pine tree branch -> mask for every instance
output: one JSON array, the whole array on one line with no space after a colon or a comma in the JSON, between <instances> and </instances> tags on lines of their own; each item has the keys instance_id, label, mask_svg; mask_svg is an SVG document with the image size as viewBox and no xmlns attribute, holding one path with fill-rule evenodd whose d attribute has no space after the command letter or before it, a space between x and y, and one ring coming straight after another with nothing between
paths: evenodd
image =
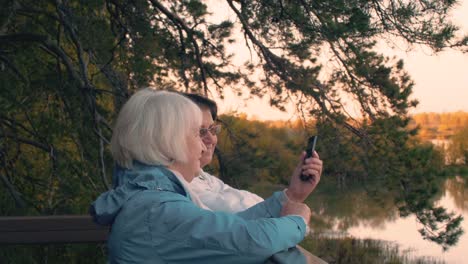
<instances>
[{"instance_id":1,"label":"pine tree branch","mask_svg":"<svg viewBox=\"0 0 468 264\"><path fill-rule=\"evenodd\" d=\"M150 0L153 6L159 10L163 13L172 21L177 25L179 25L186 33L188 38L193 45L197 63L200 70L201 77L203 85L204 93L206 95L208 95L208 91L209 89L207 84L206 73L199 46L195 38L194 37L193 30L189 27L186 24L178 15L171 12L163 5L158 1L154 0Z\"/></svg>"}]
</instances>

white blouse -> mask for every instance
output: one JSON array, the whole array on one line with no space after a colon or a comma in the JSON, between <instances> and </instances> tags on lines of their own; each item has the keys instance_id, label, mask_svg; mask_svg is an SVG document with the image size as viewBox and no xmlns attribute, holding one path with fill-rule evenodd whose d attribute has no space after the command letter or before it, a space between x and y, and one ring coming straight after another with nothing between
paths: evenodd
<instances>
[{"instance_id":1,"label":"white blouse","mask_svg":"<svg viewBox=\"0 0 468 264\"><path fill-rule=\"evenodd\" d=\"M200 175L194 178L190 184L190 188L192 192L195 192L204 205L214 211L221 211L233 213L243 211L264 200L264 199L257 195L250 192L233 188L222 181L218 178L203 171L201 171Z\"/></svg>"}]
</instances>

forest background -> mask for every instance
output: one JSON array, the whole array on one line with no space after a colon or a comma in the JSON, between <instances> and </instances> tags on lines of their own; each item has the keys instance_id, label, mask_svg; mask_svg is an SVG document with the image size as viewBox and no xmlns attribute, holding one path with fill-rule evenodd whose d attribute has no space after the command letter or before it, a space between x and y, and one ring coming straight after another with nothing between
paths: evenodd
<instances>
[{"instance_id":1,"label":"forest background","mask_svg":"<svg viewBox=\"0 0 468 264\"><path fill-rule=\"evenodd\" d=\"M410 97L414 85L401 60L384 56L375 48L380 40L389 43L399 42L426 47L436 53L447 49L467 53L468 40L449 19L449 11L456 5L455 1L261 1L224 1L236 16L234 20L211 21L206 1L135 1L93 0L84 4L80 1L51 1L3 0L0 11L0 176L1 184L0 201L1 215L31 215L86 214L90 202L100 193L109 188L113 164L108 148L114 120L123 103L137 89L151 85L157 88L200 93L210 97L228 90L241 94L245 88L254 96L267 96L272 106L283 109L285 102L294 102L299 114L294 122L264 122L246 119L243 115L222 115L219 121L224 127L216 153L216 161L209 169L234 187L257 189L261 186L281 187L285 184L308 135L317 133L321 136L317 148L325 162L323 185L344 188L352 181L365 185L369 196L376 200L391 193L393 205L402 216L415 215L421 227L421 235L445 248L455 244L462 233L460 226L462 218L432 204L432 199L440 189L438 178L458 172L465 173L468 151L466 113L408 115L418 102ZM46 246L42 247L4 247L0 251L2 257L15 263L28 262L49 263L98 261L105 255L101 247ZM249 49L251 58L241 65L232 63L233 56L225 48L239 41ZM427 140L446 138L446 147L436 147ZM359 108L359 117L348 113L346 103ZM329 57L325 68L323 59L324 53Z\"/></svg>"}]
</instances>

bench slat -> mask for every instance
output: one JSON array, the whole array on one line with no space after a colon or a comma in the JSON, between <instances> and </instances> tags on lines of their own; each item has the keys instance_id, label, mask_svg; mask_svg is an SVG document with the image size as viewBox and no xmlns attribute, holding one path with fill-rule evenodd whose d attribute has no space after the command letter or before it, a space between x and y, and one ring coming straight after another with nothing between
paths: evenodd
<instances>
[{"instance_id":1,"label":"bench slat","mask_svg":"<svg viewBox=\"0 0 468 264\"><path fill-rule=\"evenodd\" d=\"M0 217L0 244L30 244L53 243L75 243L98 242L106 242L109 231L108 227L99 226L92 221L92 217L87 215L77 215L71 216L63 215L61 216L45 216L11 217Z\"/></svg>"}]
</instances>

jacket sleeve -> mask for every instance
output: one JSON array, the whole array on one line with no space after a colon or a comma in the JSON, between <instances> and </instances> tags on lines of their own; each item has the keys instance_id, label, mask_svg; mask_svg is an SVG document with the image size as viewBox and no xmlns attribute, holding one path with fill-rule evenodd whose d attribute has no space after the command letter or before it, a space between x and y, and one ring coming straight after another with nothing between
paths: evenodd
<instances>
[{"instance_id":1,"label":"jacket sleeve","mask_svg":"<svg viewBox=\"0 0 468 264\"><path fill-rule=\"evenodd\" d=\"M271 218L280 217L281 208L284 201L284 193L279 191L274 193L273 195L262 202L255 205L241 212L237 213L237 215L247 220L251 220L261 218Z\"/></svg>"},{"instance_id":2,"label":"jacket sleeve","mask_svg":"<svg viewBox=\"0 0 468 264\"><path fill-rule=\"evenodd\" d=\"M164 202L153 204L149 212L148 222L150 225L151 237L169 239L185 249L187 255L191 251L199 257L222 256L226 257L233 256L250 256L261 261L278 252L294 246L304 238L306 227L303 219L298 216L290 216L275 218L265 218L249 219L238 215L221 212L215 212L201 209L197 207L189 200L182 196L165 193ZM167 254L165 246L160 244L158 249L163 255ZM211 255L200 256L204 252ZM173 245L167 249L172 251Z\"/></svg>"}]
</instances>

